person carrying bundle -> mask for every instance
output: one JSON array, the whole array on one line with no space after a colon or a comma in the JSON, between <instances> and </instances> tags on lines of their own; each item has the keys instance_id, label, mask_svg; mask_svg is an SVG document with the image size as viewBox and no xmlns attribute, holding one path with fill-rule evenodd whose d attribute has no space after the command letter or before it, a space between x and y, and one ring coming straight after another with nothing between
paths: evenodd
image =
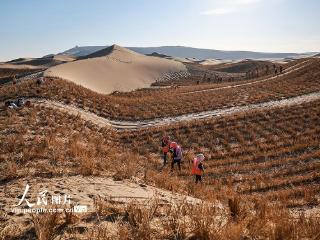
<instances>
[{"instance_id":1,"label":"person carrying bundle","mask_svg":"<svg viewBox=\"0 0 320 240\"><path fill-rule=\"evenodd\" d=\"M192 164L191 172L195 177L195 183L202 182L202 177L204 170L203 162L205 158L203 154L199 154L193 159Z\"/></svg>"}]
</instances>

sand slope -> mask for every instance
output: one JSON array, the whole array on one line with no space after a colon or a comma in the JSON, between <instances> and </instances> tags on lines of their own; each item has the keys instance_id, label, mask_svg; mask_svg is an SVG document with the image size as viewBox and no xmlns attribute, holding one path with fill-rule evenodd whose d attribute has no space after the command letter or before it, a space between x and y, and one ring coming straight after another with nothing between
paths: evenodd
<instances>
[{"instance_id":1,"label":"sand slope","mask_svg":"<svg viewBox=\"0 0 320 240\"><path fill-rule=\"evenodd\" d=\"M15 231L10 231L10 228L15 228L24 231L31 226L31 214L25 214L14 212L13 209L20 209L27 208L25 201L19 207L15 206L21 198L27 184L31 187L26 196L29 202L34 204L36 203L38 194L42 191L48 191L46 195L48 205L35 206L35 208L64 208L71 208L76 205L87 206L87 212L83 213L75 213L76 219L75 224L85 229L97 227L95 219L99 220L99 225L103 221L112 223L107 216L99 218L95 202L100 199L111 204L114 207L123 207L132 201L135 205L142 205L146 206L152 203L156 198L161 206L168 205L178 205L186 202L190 204L201 204L202 200L190 196L177 194L151 186L145 184L138 179L132 180L115 181L110 177L100 177L94 176L86 177L78 175L79 176L65 176L49 178L41 177L31 177L12 180L3 187L0 192L1 206L0 210L1 222L6 224L7 231L0 230L0 234L7 233L15 235ZM61 196L61 204L54 206L51 205L51 196ZM223 205L219 202L214 202L215 206L223 211ZM64 196L67 196L73 206L64 203ZM71 239L69 238L58 238L57 239ZM25 238L28 239L36 239L34 238Z\"/></svg>"},{"instance_id":2,"label":"sand slope","mask_svg":"<svg viewBox=\"0 0 320 240\"><path fill-rule=\"evenodd\" d=\"M59 77L68 80L72 81L94 91L107 94L116 91L129 91L141 88L149 87L150 85L158 80L162 80L165 75L167 80L168 74L173 74L178 72L185 73L187 72L186 67L181 63L175 61L142 55L116 45L99 51L82 58L81 60L64 64L50 68L45 72L45 76Z\"/></svg>"},{"instance_id":3,"label":"sand slope","mask_svg":"<svg viewBox=\"0 0 320 240\"><path fill-rule=\"evenodd\" d=\"M74 57L66 55L54 55L56 56L51 56L39 58L20 58L4 63L0 63L0 67L3 68L27 69L46 69L50 67L68 62L76 60Z\"/></svg>"},{"instance_id":4,"label":"sand slope","mask_svg":"<svg viewBox=\"0 0 320 240\"><path fill-rule=\"evenodd\" d=\"M202 65L214 65L225 64L229 63L238 62L234 60L228 60L212 59L207 59L197 62Z\"/></svg>"}]
</instances>

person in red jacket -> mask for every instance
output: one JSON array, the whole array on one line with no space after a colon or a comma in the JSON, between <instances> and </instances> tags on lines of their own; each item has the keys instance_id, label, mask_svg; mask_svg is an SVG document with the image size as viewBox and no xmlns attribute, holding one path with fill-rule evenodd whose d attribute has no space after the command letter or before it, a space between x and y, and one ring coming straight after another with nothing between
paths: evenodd
<instances>
[{"instance_id":1,"label":"person in red jacket","mask_svg":"<svg viewBox=\"0 0 320 240\"><path fill-rule=\"evenodd\" d=\"M199 154L193 159L192 164L192 170L191 168L192 175L196 176L195 177L195 183L202 182L202 177L204 170L203 162L205 158L203 154Z\"/></svg>"},{"instance_id":2,"label":"person in red jacket","mask_svg":"<svg viewBox=\"0 0 320 240\"><path fill-rule=\"evenodd\" d=\"M161 143L163 155L163 166L165 166L167 162L167 156L170 149L170 137L168 136L164 136L162 139Z\"/></svg>"}]
</instances>

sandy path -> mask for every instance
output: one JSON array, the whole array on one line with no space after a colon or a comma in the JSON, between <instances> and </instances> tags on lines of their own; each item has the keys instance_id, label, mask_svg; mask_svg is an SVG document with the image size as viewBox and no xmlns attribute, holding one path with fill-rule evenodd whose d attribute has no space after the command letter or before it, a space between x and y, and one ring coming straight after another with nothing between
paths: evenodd
<instances>
[{"instance_id":1,"label":"sandy path","mask_svg":"<svg viewBox=\"0 0 320 240\"><path fill-rule=\"evenodd\" d=\"M37 72L29 74L23 76L17 77L17 81L22 82L20 81L32 80L39 79L37 78L43 77L44 71L40 71L38 72Z\"/></svg>"},{"instance_id":2,"label":"sandy path","mask_svg":"<svg viewBox=\"0 0 320 240\"><path fill-rule=\"evenodd\" d=\"M47 200L47 204L41 201L41 205L35 205L33 208L37 209L42 208L67 209L73 208L73 206L82 206L86 208L85 213L75 213L76 217L81 218L80 226L84 226L88 229L94 221L96 215L102 222L104 217L99 218L96 213L97 209L95 203L100 200L109 202L113 206L124 206L131 202L141 205L146 206L150 205L155 199L159 204L159 206L170 205L178 205L182 203L197 204L203 202L199 199L184 195L178 194L151 186L128 180L116 181L110 177L90 176L87 177L78 175L76 176L66 176L49 178L35 177L29 177L13 180L1 187L0 194L0 211L1 221L8 226L13 226L16 228L23 229L30 224L31 216L29 213L22 214L20 211L26 208L26 203L24 200L21 205L17 206L28 184L29 188L26 197L29 203L36 204L40 193L47 190L43 199ZM54 206L52 204L52 199L59 197L61 202ZM218 201L213 204L223 212L223 205Z\"/></svg>"},{"instance_id":3,"label":"sandy path","mask_svg":"<svg viewBox=\"0 0 320 240\"><path fill-rule=\"evenodd\" d=\"M234 88L260 83L272 80L277 78L278 77L290 74L291 73L299 70L305 67L310 61L311 60L307 60L302 62L288 68L284 70L284 73L280 75L278 75L264 79L256 80L257 81L252 81L240 84L228 85L223 87L211 88L206 89L202 90L190 91L183 93L179 94L181 95L185 95L197 93L207 92L220 90Z\"/></svg>"},{"instance_id":4,"label":"sandy path","mask_svg":"<svg viewBox=\"0 0 320 240\"><path fill-rule=\"evenodd\" d=\"M77 115L81 116L84 120L90 121L102 127L109 127L113 128L117 130L136 130L172 124L182 122L203 119L232 115L237 113L241 113L256 110L265 110L275 108L279 108L292 106L314 101L320 100L320 92L315 92L308 94L302 95L295 97L279 100L270 101L261 103L244 105L245 106L238 106L196 113L187 114L173 117L159 118L150 120L138 121L126 121L112 120L105 118L99 116L93 113L86 111L75 106L70 105L66 105L62 103L54 101L48 100L40 100L32 99L33 102L42 106L64 111L68 112L70 114Z\"/></svg>"},{"instance_id":5,"label":"sandy path","mask_svg":"<svg viewBox=\"0 0 320 240\"><path fill-rule=\"evenodd\" d=\"M89 211L94 211L94 199L99 197L121 203L127 203L134 200L142 203L157 198L163 203L177 203L181 201L186 201L190 203L197 203L201 201L195 198L174 193L151 186L137 183L128 180L120 181L116 181L109 177L98 177L94 176L86 177L78 175L80 176L59 177L51 178L26 178L14 180L7 184L5 189L0 192L0 197L5 202L1 203L6 207L8 212L18 202L25 189L27 184L31 187L28 192L29 200L32 204L37 199L37 195L40 191L47 190L50 195L69 195L73 204L86 205Z\"/></svg>"}]
</instances>

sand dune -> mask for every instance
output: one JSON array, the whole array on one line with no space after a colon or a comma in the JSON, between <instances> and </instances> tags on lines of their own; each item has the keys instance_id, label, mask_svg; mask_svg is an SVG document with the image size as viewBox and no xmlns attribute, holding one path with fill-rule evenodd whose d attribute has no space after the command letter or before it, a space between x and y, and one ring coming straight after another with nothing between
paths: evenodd
<instances>
[{"instance_id":1,"label":"sand dune","mask_svg":"<svg viewBox=\"0 0 320 240\"><path fill-rule=\"evenodd\" d=\"M161 81L165 76L167 80L168 74L173 74L179 72L187 72L186 67L181 63L175 61L142 55L125 48L114 45L113 46L81 58L81 60L64 64L50 68L45 72L45 76L59 77L68 80L72 81L96 92L108 94L117 91L130 91L135 89L148 87L157 80Z\"/></svg>"},{"instance_id":2,"label":"sand dune","mask_svg":"<svg viewBox=\"0 0 320 240\"><path fill-rule=\"evenodd\" d=\"M228 60L212 59L207 59L197 62L202 65L216 65L223 64L232 63L236 61Z\"/></svg>"},{"instance_id":3,"label":"sand dune","mask_svg":"<svg viewBox=\"0 0 320 240\"><path fill-rule=\"evenodd\" d=\"M42 69L51 67L57 65L76 60L74 57L66 55L56 55L54 56L50 56L39 58L20 58L4 63L0 63L0 67L3 68L27 69Z\"/></svg>"},{"instance_id":4,"label":"sand dune","mask_svg":"<svg viewBox=\"0 0 320 240\"><path fill-rule=\"evenodd\" d=\"M151 54L147 54L147 56L150 56L162 58L176 61L183 63L193 63L197 61L195 60L193 60L185 58L170 56L169 56L155 52Z\"/></svg>"},{"instance_id":5,"label":"sand dune","mask_svg":"<svg viewBox=\"0 0 320 240\"><path fill-rule=\"evenodd\" d=\"M53 58L54 60L64 62L70 62L76 60L76 58L72 56L66 55L55 55Z\"/></svg>"}]
</instances>

